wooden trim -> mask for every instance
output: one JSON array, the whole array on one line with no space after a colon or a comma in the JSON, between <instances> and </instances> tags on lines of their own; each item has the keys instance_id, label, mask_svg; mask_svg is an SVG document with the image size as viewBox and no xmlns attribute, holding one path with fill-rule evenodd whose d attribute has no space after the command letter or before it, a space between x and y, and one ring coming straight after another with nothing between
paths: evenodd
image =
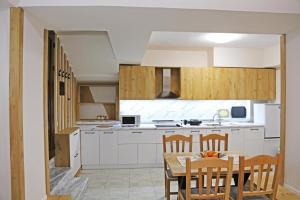
<instances>
[{"instance_id":1,"label":"wooden trim","mask_svg":"<svg viewBox=\"0 0 300 200\"><path fill-rule=\"evenodd\" d=\"M286 130L286 36L284 33L280 38L280 64L281 84L281 105L280 124L280 150L282 158L281 160L282 162L281 169L281 174L279 182L282 186L284 183L284 179L285 159L285 150Z\"/></svg>"},{"instance_id":2,"label":"wooden trim","mask_svg":"<svg viewBox=\"0 0 300 200\"><path fill-rule=\"evenodd\" d=\"M24 163L23 131L23 65L23 34L24 16L24 12L22 8L10 8L10 38L9 67L9 115L10 137L11 176L11 195L13 200L25 200L25 186Z\"/></svg>"},{"instance_id":3,"label":"wooden trim","mask_svg":"<svg viewBox=\"0 0 300 200\"><path fill-rule=\"evenodd\" d=\"M49 164L49 153L48 128L48 30L44 30L44 57L43 62L44 60L43 85L43 100L44 120L44 144L45 164L45 176L46 194L49 195L50 195L50 183Z\"/></svg>"}]
</instances>

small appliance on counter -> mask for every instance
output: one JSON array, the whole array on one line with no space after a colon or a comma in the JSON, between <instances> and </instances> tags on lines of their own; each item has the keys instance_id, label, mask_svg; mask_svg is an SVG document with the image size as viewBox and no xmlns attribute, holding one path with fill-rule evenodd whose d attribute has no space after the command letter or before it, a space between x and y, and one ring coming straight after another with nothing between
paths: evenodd
<instances>
[{"instance_id":1,"label":"small appliance on counter","mask_svg":"<svg viewBox=\"0 0 300 200\"><path fill-rule=\"evenodd\" d=\"M184 125L187 125L188 124L192 126L198 126L203 122L197 119L191 119L189 120L183 120Z\"/></svg>"},{"instance_id":2,"label":"small appliance on counter","mask_svg":"<svg viewBox=\"0 0 300 200\"><path fill-rule=\"evenodd\" d=\"M136 127L140 126L140 115L121 115L121 126L124 127Z\"/></svg>"},{"instance_id":3,"label":"small appliance on counter","mask_svg":"<svg viewBox=\"0 0 300 200\"><path fill-rule=\"evenodd\" d=\"M247 112L246 107L242 106L233 106L231 109L231 117L234 118L246 118L247 114Z\"/></svg>"},{"instance_id":4,"label":"small appliance on counter","mask_svg":"<svg viewBox=\"0 0 300 200\"><path fill-rule=\"evenodd\" d=\"M152 121L155 125L157 127L171 127L169 128L174 127L181 127L181 126L177 121L173 120L152 120Z\"/></svg>"}]
</instances>

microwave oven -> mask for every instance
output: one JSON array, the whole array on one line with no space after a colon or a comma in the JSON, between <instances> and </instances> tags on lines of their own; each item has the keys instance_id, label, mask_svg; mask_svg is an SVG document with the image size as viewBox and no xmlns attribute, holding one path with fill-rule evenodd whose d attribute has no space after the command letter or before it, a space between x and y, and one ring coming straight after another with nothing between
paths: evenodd
<instances>
[{"instance_id":1,"label":"microwave oven","mask_svg":"<svg viewBox=\"0 0 300 200\"><path fill-rule=\"evenodd\" d=\"M140 115L121 115L121 126L128 127L135 126L139 126L140 124Z\"/></svg>"}]
</instances>

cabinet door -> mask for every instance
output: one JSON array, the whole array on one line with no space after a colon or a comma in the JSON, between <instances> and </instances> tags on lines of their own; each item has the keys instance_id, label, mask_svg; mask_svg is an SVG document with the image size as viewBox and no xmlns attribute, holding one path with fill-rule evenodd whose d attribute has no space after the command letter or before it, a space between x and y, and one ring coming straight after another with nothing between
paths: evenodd
<instances>
[{"instance_id":1,"label":"cabinet door","mask_svg":"<svg viewBox=\"0 0 300 200\"><path fill-rule=\"evenodd\" d=\"M253 156L261 154L263 154L264 136L264 128L262 127L255 128L257 127L253 128L246 128L245 131L245 144L244 153L248 156Z\"/></svg>"},{"instance_id":2,"label":"cabinet door","mask_svg":"<svg viewBox=\"0 0 300 200\"><path fill-rule=\"evenodd\" d=\"M99 132L95 131L83 131L81 135L81 144L82 160L82 164L85 165L99 165L100 163L100 139Z\"/></svg>"},{"instance_id":3,"label":"cabinet door","mask_svg":"<svg viewBox=\"0 0 300 200\"><path fill-rule=\"evenodd\" d=\"M162 164L163 166L163 145L161 144L156 144L156 163L158 164Z\"/></svg>"},{"instance_id":4,"label":"cabinet door","mask_svg":"<svg viewBox=\"0 0 300 200\"><path fill-rule=\"evenodd\" d=\"M107 165L118 164L118 136L117 132L113 131L104 131L100 133L100 164Z\"/></svg>"},{"instance_id":5,"label":"cabinet door","mask_svg":"<svg viewBox=\"0 0 300 200\"><path fill-rule=\"evenodd\" d=\"M253 69L231 68L219 68L213 67L197 68L183 67L181 70L181 99L194 99L192 100L200 99L207 100L211 99L215 100L218 99L222 100L227 99L242 99L265 100L271 100L276 98L276 76L275 69Z\"/></svg>"},{"instance_id":6,"label":"cabinet door","mask_svg":"<svg viewBox=\"0 0 300 200\"><path fill-rule=\"evenodd\" d=\"M138 163L137 152L137 144L120 144L119 146L118 144L119 164L136 164Z\"/></svg>"},{"instance_id":7,"label":"cabinet door","mask_svg":"<svg viewBox=\"0 0 300 200\"><path fill-rule=\"evenodd\" d=\"M124 100L129 99L127 100L134 99L132 100L143 99L153 99L156 97L155 78L155 67L130 66L126 66L122 65L124 66L120 66L119 73L119 93L120 99Z\"/></svg>"},{"instance_id":8,"label":"cabinet door","mask_svg":"<svg viewBox=\"0 0 300 200\"><path fill-rule=\"evenodd\" d=\"M156 162L156 144L138 144L138 164L155 164Z\"/></svg>"},{"instance_id":9,"label":"cabinet door","mask_svg":"<svg viewBox=\"0 0 300 200\"><path fill-rule=\"evenodd\" d=\"M231 133L229 135L229 142L228 147L229 151L234 151L242 153L244 152L244 132L242 128L231 128Z\"/></svg>"}]
</instances>

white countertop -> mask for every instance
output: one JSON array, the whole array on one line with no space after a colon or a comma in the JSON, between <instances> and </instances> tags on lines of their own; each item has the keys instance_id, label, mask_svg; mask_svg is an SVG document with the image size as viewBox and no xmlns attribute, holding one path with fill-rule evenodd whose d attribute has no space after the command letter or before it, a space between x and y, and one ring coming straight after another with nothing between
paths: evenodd
<instances>
[{"instance_id":1,"label":"white countertop","mask_svg":"<svg viewBox=\"0 0 300 200\"><path fill-rule=\"evenodd\" d=\"M94 121L96 122L88 122L86 123L82 121L78 123L76 123L80 126L81 130L96 130L94 131L100 130L98 131L105 130L155 130L159 130L180 129L209 129L230 128L237 128L258 127L264 127L264 125L262 124L253 123L241 122L225 122L220 126L212 126L206 125L200 124L202 125L198 126L185 125L181 127L156 127L155 124L141 124L140 126L136 127L123 127L118 124L119 125L115 125L112 127L99 127L97 126L101 123Z\"/></svg>"}]
</instances>

